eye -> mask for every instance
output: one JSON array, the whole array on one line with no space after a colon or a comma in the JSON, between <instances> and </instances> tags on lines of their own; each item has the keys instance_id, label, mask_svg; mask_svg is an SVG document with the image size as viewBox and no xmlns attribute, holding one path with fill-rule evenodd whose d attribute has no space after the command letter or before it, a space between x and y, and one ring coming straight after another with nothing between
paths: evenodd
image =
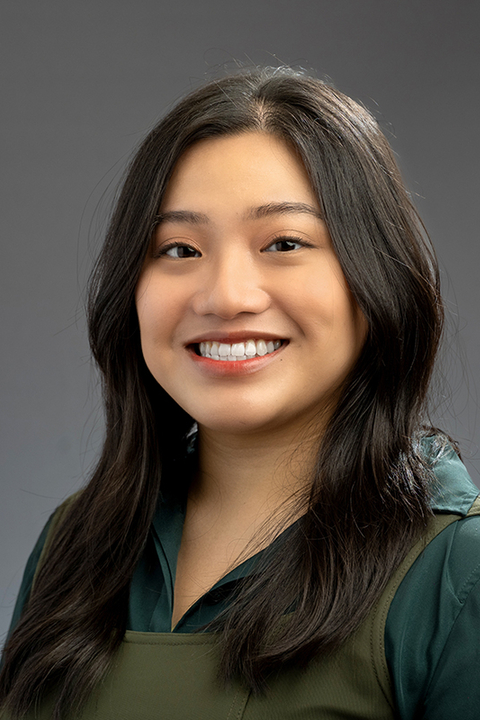
<instances>
[{"instance_id":1,"label":"eye","mask_svg":"<svg viewBox=\"0 0 480 720\"><path fill-rule=\"evenodd\" d=\"M197 250L191 246L184 244L176 243L161 247L156 254L157 257L164 257L164 256L176 259L183 259L187 258L200 257L201 253Z\"/></svg>"},{"instance_id":2,"label":"eye","mask_svg":"<svg viewBox=\"0 0 480 720\"><path fill-rule=\"evenodd\" d=\"M287 252L299 249L306 246L306 243L296 238L279 238L266 248L264 252Z\"/></svg>"}]
</instances>

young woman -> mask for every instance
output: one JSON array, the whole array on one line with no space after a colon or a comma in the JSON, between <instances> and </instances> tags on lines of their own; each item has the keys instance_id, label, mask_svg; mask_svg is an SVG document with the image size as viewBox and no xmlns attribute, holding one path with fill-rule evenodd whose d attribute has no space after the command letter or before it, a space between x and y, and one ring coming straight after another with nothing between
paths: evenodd
<instances>
[{"instance_id":1,"label":"young woman","mask_svg":"<svg viewBox=\"0 0 480 720\"><path fill-rule=\"evenodd\" d=\"M207 85L178 104L144 141L129 168L93 278L89 311L91 347L103 379L106 420L105 447L89 484L54 513L28 563L0 676L3 718L209 718L428 718L477 717L480 704L480 520L476 489L446 436L425 426L427 391L443 325L436 264L384 136L367 111L331 87L283 67L242 73Z\"/></svg>"}]
</instances>

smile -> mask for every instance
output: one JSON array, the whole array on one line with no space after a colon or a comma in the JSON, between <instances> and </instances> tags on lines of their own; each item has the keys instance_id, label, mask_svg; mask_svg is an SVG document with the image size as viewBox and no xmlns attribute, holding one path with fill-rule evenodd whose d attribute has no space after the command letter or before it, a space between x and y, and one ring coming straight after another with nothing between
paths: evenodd
<instances>
[{"instance_id":1,"label":"smile","mask_svg":"<svg viewBox=\"0 0 480 720\"><path fill-rule=\"evenodd\" d=\"M279 340L274 341L261 339L256 340L252 339L243 342L239 342L230 344L213 341L200 342L197 346L197 354L203 357L219 361L239 361L252 359L256 357L263 357L274 352L281 346L283 341Z\"/></svg>"}]
</instances>

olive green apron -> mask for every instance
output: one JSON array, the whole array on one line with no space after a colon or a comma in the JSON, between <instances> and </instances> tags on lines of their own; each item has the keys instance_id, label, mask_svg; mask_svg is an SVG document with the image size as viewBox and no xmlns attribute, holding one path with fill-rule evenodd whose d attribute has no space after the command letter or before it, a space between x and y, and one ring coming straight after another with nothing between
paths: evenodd
<instances>
[{"instance_id":1,"label":"olive green apron","mask_svg":"<svg viewBox=\"0 0 480 720\"><path fill-rule=\"evenodd\" d=\"M414 546L391 578L380 599L357 630L333 656L312 661L307 668L283 670L270 679L267 694L255 697L237 681L225 690L217 682L218 654L215 635L206 633L188 634L127 632L109 673L80 712L71 716L83 720L366 720L387 720L396 717L390 679L384 652L384 630L389 607L396 591L411 565L430 541L452 522L460 519L460 515L442 514L431 517L426 533ZM28 720L46 720L51 718L53 703L52 699L46 701L38 712L28 714ZM480 503L478 498L467 515L480 515Z\"/></svg>"}]
</instances>

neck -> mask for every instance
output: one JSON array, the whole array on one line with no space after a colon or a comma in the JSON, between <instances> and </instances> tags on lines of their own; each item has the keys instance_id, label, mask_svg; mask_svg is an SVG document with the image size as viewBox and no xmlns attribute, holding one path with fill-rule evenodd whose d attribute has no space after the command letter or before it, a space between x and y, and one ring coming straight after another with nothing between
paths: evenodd
<instances>
[{"instance_id":1,"label":"neck","mask_svg":"<svg viewBox=\"0 0 480 720\"><path fill-rule=\"evenodd\" d=\"M199 427L199 472L191 490L192 499L199 503L214 505L227 515L241 512L266 518L283 508L287 511L291 505L298 504L298 496L309 487L318 445L318 437L304 432L286 435L283 431L271 432L267 436L260 434L244 435L213 432L205 428Z\"/></svg>"}]
</instances>

